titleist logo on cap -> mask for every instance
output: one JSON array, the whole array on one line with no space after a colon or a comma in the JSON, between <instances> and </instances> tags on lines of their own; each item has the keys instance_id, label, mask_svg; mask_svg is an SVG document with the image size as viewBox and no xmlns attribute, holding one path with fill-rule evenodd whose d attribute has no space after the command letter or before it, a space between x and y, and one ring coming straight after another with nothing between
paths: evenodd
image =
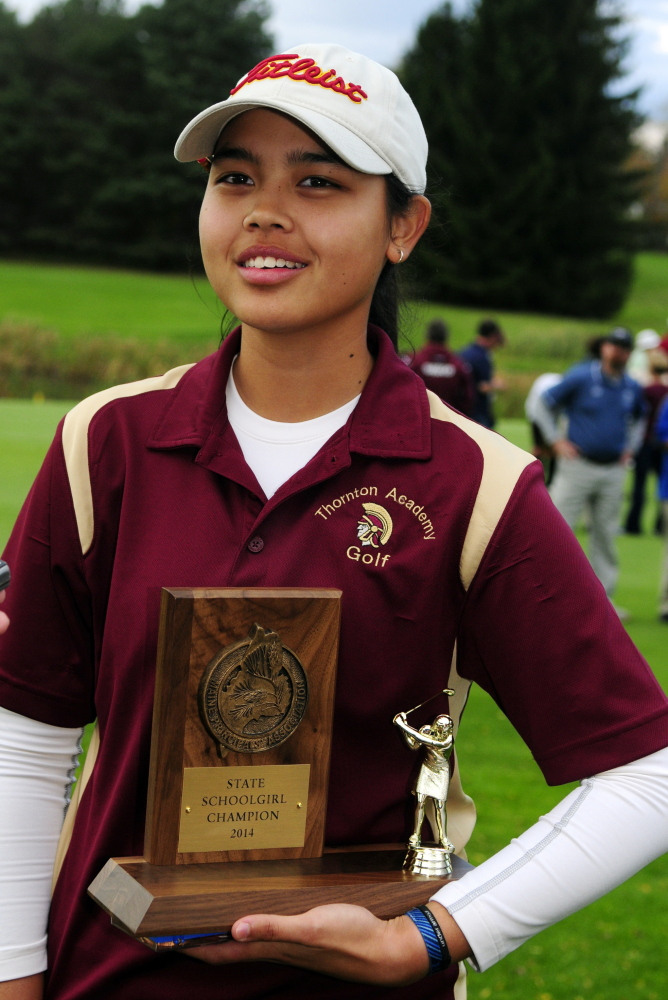
<instances>
[{"instance_id":1,"label":"titleist logo on cap","mask_svg":"<svg viewBox=\"0 0 668 1000\"><path fill-rule=\"evenodd\" d=\"M243 86L258 80L287 78L297 82L305 82L311 85L316 85L348 97L353 102L358 104L369 95L357 84L347 84L335 69L322 70L312 58L300 58L298 54L280 54L267 58L259 63L230 91L230 95L235 95Z\"/></svg>"}]
</instances>

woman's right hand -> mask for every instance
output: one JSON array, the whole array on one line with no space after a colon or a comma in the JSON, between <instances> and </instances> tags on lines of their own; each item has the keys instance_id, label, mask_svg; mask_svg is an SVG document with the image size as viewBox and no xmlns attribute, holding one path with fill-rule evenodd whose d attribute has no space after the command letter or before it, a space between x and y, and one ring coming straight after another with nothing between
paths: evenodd
<instances>
[{"instance_id":1,"label":"woman's right hand","mask_svg":"<svg viewBox=\"0 0 668 1000\"><path fill-rule=\"evenodd\" d=\"M0 1000L42 1000L43 994L44 978L42 973L3 982L0 982Z\"/></svg>"}]
</instances>

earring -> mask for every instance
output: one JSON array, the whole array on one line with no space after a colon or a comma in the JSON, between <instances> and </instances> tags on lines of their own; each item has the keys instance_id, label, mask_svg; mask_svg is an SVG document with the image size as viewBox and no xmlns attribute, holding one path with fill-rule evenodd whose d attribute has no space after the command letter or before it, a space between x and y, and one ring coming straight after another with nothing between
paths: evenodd
<instances>
[{"instance_id":1,"label":"earring","mask_svg":"<svg viewBox=\"0 0 668 1000\"><path fill-rule=\"evenodd\" d=\"M396 263L401 264L404 258L404 250L401 248L399 248L400 257Z\"/></svg>"}]
</instances>

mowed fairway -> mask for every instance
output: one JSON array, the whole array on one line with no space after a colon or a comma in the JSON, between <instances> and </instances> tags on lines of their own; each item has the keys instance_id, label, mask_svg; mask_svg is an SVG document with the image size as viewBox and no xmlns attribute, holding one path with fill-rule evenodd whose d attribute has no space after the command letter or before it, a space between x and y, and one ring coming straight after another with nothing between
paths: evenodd
<instances>
[{"instance_id":1,"label":"mowed fairway","mask_svg":"<svg viewBox=\"0 0 668 1000\"><path fill-rule=\"evenodd\" d=\"M37 265L0 261L0 321L27 323L54 330L66 339L88 334L172 341L181 345L206 343L217 337L225 311L204 277L153 274L96 268ZM509 346L497 358L510 371L534 370L542 359L549 359L561 369L568 361L569 352L584 344L586 338L606 330L613 321L583 320L571 317L552 317L499 310L461 307L422 302L411 305L404 316L405 346L420 344L424 323L434 315L444 316L450 325L453 346L461 347L471 338L476 322L489 313L499 318L508 334ZM634 285L630 297L614 321L630 325L635 331L645 326L665 330L668 313L668 256L645 253L637 256Z\"/></svg>"},{"instance_id":2,"label":"mowed fairway","mask_svg":"<svg viewBox=\"0 0 668 1000\"><path fill-rule=\"evenodd\" d=\"M668 917L668 859L662 858L601 901L552 928L484 974L469 976L469 997L474 1000L662 1000L668 996L668 976L665 969L665 935ZM535 821L565 794L565 788L548 788L523 743L488 695L474 688L457 744L465 788L475 798L480 817L470 848L471 861L478 864ZM3 487L0 493L0 540L4 543L20 505L34 477L57 424L68 404L0 400L0 467ZM628 629L664 685L668 689L668 627L656 622L656 587L661 544L657 538L620 538L622 569L619 602L630 609L634 618ZM519 446L527 446L526 426L520 421L507 421L500 429Z\"/></svg>"}]
</instances>

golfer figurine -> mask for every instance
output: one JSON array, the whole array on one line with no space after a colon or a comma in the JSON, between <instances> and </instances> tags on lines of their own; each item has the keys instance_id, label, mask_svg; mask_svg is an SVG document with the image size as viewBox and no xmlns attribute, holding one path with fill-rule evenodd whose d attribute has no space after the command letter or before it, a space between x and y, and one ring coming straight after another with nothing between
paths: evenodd
<instances>
[{"instance_id":1,"label":"golfer figurine","mask_svg":"<svg viewBox=\"0 0 668 1000\"><path fill-rule=\"evenodd\" d=\"M414 832L409 839L404 868L416 874L446 875L451 873L450 855L455 849L447 837L446 801L448 794L450 774L450 757L454 748L453 719L447 714L439 714L430 725L426 725L417 730L408 724L406 716L416 709L396 714L393 721L401 730L410 749L424 748L425 753L415 787L416 805ZM422 846L421 833L426 808L433 836L437 843L436 847ZM443 693L450 695L455 693L450 689L444 689Z\"/></svg>"}]
</instances>

